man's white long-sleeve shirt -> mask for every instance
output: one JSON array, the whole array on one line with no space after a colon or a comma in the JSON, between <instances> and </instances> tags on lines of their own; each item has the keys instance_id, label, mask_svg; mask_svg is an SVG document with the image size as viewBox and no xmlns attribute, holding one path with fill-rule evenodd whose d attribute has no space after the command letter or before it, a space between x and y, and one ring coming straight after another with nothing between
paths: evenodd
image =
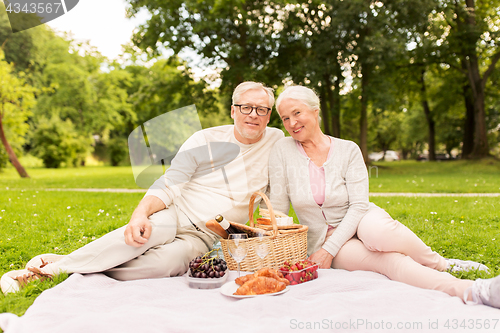
<instances>
[{"instance_id":1,"label":"man's white long-sleeve shirt","mask_svg":"<svg viewBox=\"0 0 500 333\"><path fill-rule=\"evenodd\" d=\"M250 197L256 190L265 192L268 185L268 165L269 155L275 142L284 137L283 131L275 128L266 128L262 138L255 144L243 144L234 137L234 125L225 125L202 130L194 134L184 143L176 156L172 161L170 168L150 187L145 196L152 195L161 199L168 208L173 203L195 224L212 219L218 214L222 214L228 220L240 223L248 222L248 206Z\"/></svg>"}]
</instances>

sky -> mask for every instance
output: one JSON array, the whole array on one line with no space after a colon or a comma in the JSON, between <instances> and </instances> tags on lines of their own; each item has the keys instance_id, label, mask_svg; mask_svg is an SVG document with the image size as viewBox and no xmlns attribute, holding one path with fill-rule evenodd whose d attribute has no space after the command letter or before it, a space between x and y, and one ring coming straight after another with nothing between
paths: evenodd
<instances>
[{"instance_id":1,"label":"sky","mask_svg":"<svg viewBox=\"0 0 500 333\"><path fill-rule=\"evenodd\" d=\"M53 20L46 24L57 31L71 32L74 39L80 41L87 40L101 52L105 56L111 59L115 59L121 52L121 45L129 42L135 28L146 21L149 15L143 11L138 17L130 19L126 18L126 12L127 4L125 0L80 0L76 6L64 15Z\"/></svg>"},{"instance_id":2,"label":"sky","mask_svg":"<svg viewBox=\"0 0 500 333\"><path fill-rule=\"evenodd\" d=\"M145 23L150 15L147 11L140 11L135 18L126 18L126 10L128 3L124 0L80 0L76 6L64 15L46 23L48 25L55 30L61 32L71 32L73 38L77 41L89 41L90 45L95 46L99 52L110 59L115 59L121 54L122 50L121 45L126 44L130 41L134 31L141 24ZM213 88L221 84L215 68L199 67L202 59L193 52L188 51L180 54L180 57L187 61L194 75L193 76L195 80L210 74L211 78L207 80Z\"/></svg>"}]
</instances>

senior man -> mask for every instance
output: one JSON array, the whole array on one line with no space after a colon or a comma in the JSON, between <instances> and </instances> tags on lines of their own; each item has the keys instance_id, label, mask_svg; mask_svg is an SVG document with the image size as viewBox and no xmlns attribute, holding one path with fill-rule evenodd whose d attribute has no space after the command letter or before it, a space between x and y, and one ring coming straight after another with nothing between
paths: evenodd
<instances>
[{"instance_id":1,"label":"senior man","mask_svg":"<svg viewBox=\"0 0 500 333\"><path fill-rule=\"evenodd\" d=\"M211 248L217 236L205 227L205 222L221 212L228 220L245 223L247 219L249 197L256 191L265 191L268 185L268 161L270 151L275 142L285 136L281 130L267 127L274 102L273 90L257 82L243 82L235 88L232 98L231 115L235 124L205 129L195 133L183 145L166 173L152 185L133 213L128 224L105 235L68 255L39 255L26 264L28 269L10 272L3 275L1 285L3 293L16 291L26 282L33 279L52 276L61 272L74 273L89 273L100 272L119 280L169 277L183 274L187 271L190 260ZM213 152L217 147L231 150L231 160L222 152ZM204 158L195 153L200 146L208 151Z\"/></svg>"}]
</instances>

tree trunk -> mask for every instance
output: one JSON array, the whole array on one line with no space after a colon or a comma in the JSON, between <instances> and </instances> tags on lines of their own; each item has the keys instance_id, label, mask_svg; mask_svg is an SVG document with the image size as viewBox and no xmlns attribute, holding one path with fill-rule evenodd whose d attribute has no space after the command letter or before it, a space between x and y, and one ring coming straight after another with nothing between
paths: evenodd
<instances>
[{"instance_id":1,"label":"tree trunk","mask_svg":"<svg viewBox=\"0 0 500 333\"><path fill-rule=\"evenodd\" d=\"M361 47L360 53L358 56L360 60L361 82L361 99L360 122L360 147L364 160L366 164L370 163L368 156L367 139L367 111L370 92L369 93L370 76L372 68L372 65L367 63L364 59L369 59L371 55L367 47L366 49L365 43L366 37L371 35L371 31L370 27L365 25L363 29L361 30L358 42Z\"/></svg>"},{"instance_id":2,"label":"tree trunk","mask_svg":"<svg viewBox=\"0 0 500 333\"><path fill-rule=\"evenodd\" d=\"M323 122L325 134L330 135L331 135L330 123L328 115L328 111L329 109L326 96L327 94L327 86L326 82L322 82L321 88L320 91L320 98L321 114Z\"/></svg>"},{"instance_id":3,"label":"tree trunk","mask_svg":"<svg viewBox=\"0 0 500 333\"><path fill-rule=\"evenodd\" d=\"M337 109L336 100L336 92L332 91L332 88L330 84L328 91L328 99L330 107L331 113L330 111L331 116L332 134L332 136L339 138L340 137L339 128L339 109Z\"/></svg>"},{"instance_id":4,"label":"tree trunk","mask_svg":"<svg viewBox=\"0 0 500 333\"><path fill-rule=\"evenodd\" d=\"M428 134L429 136L428 141L429 149L428 147L429 153L429 161L436 161L435 144L435 123L433 119L432 115L427 99L425 83L425 69L422 69L421 74L420 80L421 88L421 100L424 112L428 125Z\"/></svg>"},{"instance_id":5,"label":"tree trunk","mask_svg":"<svg viewBox=\"0 0 500 333\"><path fill-rule=\"evenodd\" d=\"M368 98L368 94L369 74L368 65L362 64L361 72L362 76L361 81L361 102L360 125L360 147L365 163L369 162L368 158L367 145L367 116Z\"/></svg>"},{"instance_id":6,"label":"tree trunk","mask_svg":"<svg viewBox=\"0 0 500 333\"><path fill-rule=\"evenodd\" d=\"M336 79L334 85L334 90L332 100L333 98L332 114L332 118L333 136L340 138L341 136L341 127L340 118L341 110L340 87L340 83L342 76L342 71L341 67L337 63L336 70Z\"/></svg>"},{"instance_id":7,"label":"tree trunk","mask_svg":"<svg viewBox=\"0 0 500 333\"><path fill-rule=\"evenodd\" d=\"M463 91L466 110L466 115L464 124L464 128L461 159L465 159L468 158L472 152L474 143L474 131L475 125L474 114L475 116L474 107L474 101L473 101L471 88L468 80L463 86Z\"/></svg>"},{"instance_id":8,"label":"tree trunk","mask_svg":"<svg viewBox=\"0 0 500 333\"><path fill-rule=\"evenodd\" d=\"M470 85L472 89L474 101L474 120L475 124L474 131L474 140L472 152L469 154L470 158L481 158L489 156L489 149L487 137L487 130L485 110L484 105L485 91L485 81L492 70L488 70L482 79L479 68L479 63L475 48L479 37L476 33L475 6L475 0L466 0L466 4L468 11L465 22L467 26L466 31L472 34L472 38L466 38L465 42L467 42L469 46L467 49L465 56ZM494 65L495 61L492 61L492 65Z\"/></svg>"},{"instance_id":9,"label":"tree trunk","mask_svg":"<svg viewBox=\"0 0 500 333\"><path fill-rule=\"evenodd\" d=\"M484 106L484 88L479 70L478 60L475 54L474 55L469 56L469 78L473 87L474 103L474 120L475 124L474 133L474 145L470 157L477 159L489 156L489 147L487 137L487 131L486 118Z\"/></svg>"},{"instance_id":10,"label":"tree trunk","mask_svg":"<svg viewBox=\"0 0 500 333\"><path fill-rule=\"evenodd\" d=\"M8 142L3 129L2 119L2 115L0 113L0 138L5 148L8 155L10 161L17 171L22 178L30 178L28 174L24 168L20 163L12 148Z\"/></svg>"}]
</instances>

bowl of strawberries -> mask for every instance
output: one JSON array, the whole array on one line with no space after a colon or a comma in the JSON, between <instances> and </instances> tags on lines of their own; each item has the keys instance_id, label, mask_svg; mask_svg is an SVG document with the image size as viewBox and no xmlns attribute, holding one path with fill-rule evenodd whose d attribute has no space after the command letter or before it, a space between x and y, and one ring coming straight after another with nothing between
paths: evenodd
<instances>
[{"instance_id":1,"label":"bowl of strawberries","mask_svg":"<svg viewBox=\"0 0 500 333\"><path fill-rule=\"evenodd\" d=\"M305 282L313 280L318 278L318 272L319 264L305 259L297 261L293 262L285 261L281 267L280 266L280 271L286 279L290 281L290 285L296 285Z\"/></svg>"}]
</instances>

